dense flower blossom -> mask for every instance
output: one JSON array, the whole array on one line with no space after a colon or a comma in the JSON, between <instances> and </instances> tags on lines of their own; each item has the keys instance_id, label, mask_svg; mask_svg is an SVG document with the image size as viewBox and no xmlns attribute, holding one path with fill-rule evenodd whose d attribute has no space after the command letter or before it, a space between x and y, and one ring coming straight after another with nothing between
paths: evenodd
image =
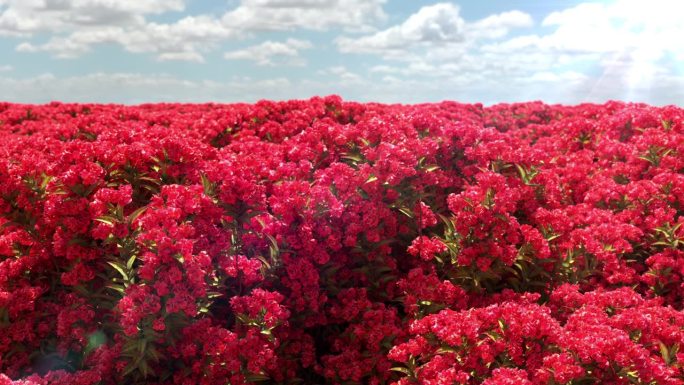
<instances>
[{"instance_id":1,"label":"dense flower blossom","mask_svg":"<svg viewBox=\"0 0 684 385\"><path fill-rule=\"evenodd\" d=\"M271 384L475 385L684 384L684 120L682 108L611 102L602 105L552 106L537 102L487 106L451 102L417 105L359 104L332 96L307 100L225 105L151 104L136 106L55 103L39 105L0 104L0 385L95 385L134 384L182 385Z\"/></svg>"}]
</instances>

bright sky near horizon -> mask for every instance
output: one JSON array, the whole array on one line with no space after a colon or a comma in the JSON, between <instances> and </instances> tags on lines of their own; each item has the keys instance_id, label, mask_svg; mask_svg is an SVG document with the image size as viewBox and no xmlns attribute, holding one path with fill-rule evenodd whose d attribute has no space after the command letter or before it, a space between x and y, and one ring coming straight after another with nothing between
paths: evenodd
<instances>
[{"instance_id":1,"label":"bright sky near horizon","mask_svg":"<svg viewBox=\"0 0 684 385\"><path fill-rule=\"evenodd\" d=\"M598 1L560 0L468 0L445 2L409 0L0 0L0 101L39 103L51 101L136 103L169 101L186 102L251 102L261 99L296 99L337 93L347 100L410 103L449 100L486 103L540 100L550 103L602 102L611 99L664 105L684 103L684 0L620 0Z\"/></svg>"}]
</instances>

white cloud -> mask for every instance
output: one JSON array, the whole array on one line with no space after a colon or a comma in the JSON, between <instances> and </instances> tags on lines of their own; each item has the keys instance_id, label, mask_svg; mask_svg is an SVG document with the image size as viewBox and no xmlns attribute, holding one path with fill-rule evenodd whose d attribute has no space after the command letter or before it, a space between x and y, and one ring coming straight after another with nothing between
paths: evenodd
<instances>
[{"instance_id":1,"label":"white cloud","mask_svg":"<svg viewBox=\"0 0 684 385\"><path fill-rule=\"evenodd\" d=\"M53 37L44 44L36 45L26 42L21 43L15 48L19 52L25 52L29 53L42 52L48 52L52 53L59 58L75 58L89 51L93 44L115 41L122 33L123 29L116 27L84 31L77 31L66 37Z\"/></svg>"},{"instance_id":2,"label":"white cloud","mask_svg":"<svg viewBox=\"0 0 684 385\"><path fill-rule=\"evenodd\" d=\"M681 23L681 15L684 11L684 3L670 0L655 0L647 2L632 0L616 0L611 2L591 3L583 3L571 8L551 13L542 22L543 26L555 28L553 32L545 35L531 35L518 37L509 41L487 47L491 51L508 52L524 50L537 51L551 51L557 54L588 54L592 53L605 54L619 53L634 50L649 51L656 57L668 52L680 53L684 52L684 46L678 38L684 34L684 23Z\"/></svg>"},{"instance_id":3,"label":"white cloud","mask_svg":"<svg viewBox=\"0 0 684 385\"><path fill-rule=\"evenodd\" d=\"M684 11L684 3L670 0L656 0L647 3L636 0L614 0L602 2L585 3L549 14L541 22L542 28L535 34L519 35L535 23L531 16L521 11L510 11L492 15L476 21L463 20L456 6L446 2L422 8L403 22L378 32L355 38L343 37L337 39L338 49L344 53L363 53L377 55L385 59L383 63L370 66L369 73L376 82L403 83L413 94L427 88L414 82L461 88L470 92L462 95L472 101L471 95L480 95L479 100L487 102L493 96L501 100L541 99L558 102L604 101L608 99L634 100L659 104L677 103L684 104L684 67L681 60L684 56L684 45L680 40L684 33L684 24L680 19ZM436 33L424 35L417 26L423 26ZM436 90L434 95L441 95L442 91Z\"/></svg>"},{"instance_id":4,"label":"white cloud","mask_svg":"<svg viewBox=\"0 0 684 385\"><path fill-rule=\"evenodd\" d=\"M493 39L502 37L507 35L512 29L530 27L534 24L532 17L528 14L520 11L515 10L492 15L476 22L469 26L468 31L473 39L484 38Z\"/></svg>"},{"instance_id":5,"label":"white cloud","mask_svg":"<svg viewBox=\"0 0 684 385\"><path fill-rule=\"evenodd\" d=\"M9 65L0 65L0 72L8 72L13 70L14 68L13 66Z\"/></svg>"},{"instance_id":6,"label":"white cloud","mask_svg":"<svg viewBox=\"0 0 684 385\"><path fill-rule=\"evenodd\" d=\"M0 35L25 36L39 32L65 32L79 27L139 24L144 21L144 15L151 14L159 14L172 11L182 11L184 7L184 0L5 0L5 9L0 9Z\"/></svg>"},{"instance_id":7,"label":"white cloud","mask_svg":"<svg viewBox=\"0 0 684 385\"><path fill-rule=\"evenodd\" d=\"M162 61L178 61L193 62L202 63L205 61L203 56L197 52L190 51L186 52L171 52L161 53L157 56L157 60Z\"/></svg>"},{"instance_id":8,"label":"white cloud","mask_svg":"<svg viewBox=\"0 0 684 385\"><path fill-rule=\"evenodd\" d=\"M363 78L362 76L349 70L344 66L333 66L319 72L320 75L324 75L328 79L333 79L340 82L345 85L354 84L363 84L368 83L368 80Z\"/></svg>"},{"instance_id":9,"label":"white cloud","mask_svg":"<svg viewBox=\"0 0 684 385\"><path fill-rule=\"evenodd\" d=\"M387 59L383 64L373 66L368 70L373 75L382 76L381 80L391 79L412 78L444 85L449 84L461 86L493 77L516 76L520 74L516 64L512 64L507 60L490 60L479 52L479 45L483 40L499 39L517 28L525 28L533 25L532 16L520 11L510 11L491 15L485 18L471 22L464 20L461 16L458 7L450 3L440 3L422 8L401 23L382 31L357 38L339 38L337 41L340 52L366 53L375 54ZM392 61L400 61L400 65L392 64Z\"/></svg>"},{"instance_id":10,"label":"white cloud","mask_svg":"<svg viewBox=\"0 0 684 385\"><path fill-rule=\"evenodd\" d=\"M552 29L550 33L521 36L505 41L493 43L482 47L483 56L495 60L517 63L521 70L528 64L531 71L540 70L541 64L555 71L565 68L582 68L595 74L584 79L582 87L578 88L577 99L604 100L608 98L663 103L684 103L682 89L681 62L676 58L684 56L684 45L679 40L684 34L684 25L679 18L684 11L684 3L665 0L655 0L647 3L633 0L616 0L611 2L580 4L574 7L552 13L543 20L542 25ZM531 55L538 58L536 63L525 62Z\"/></svg>"},{"instance_id":11,"label":"white cloud","mask_svg":"<svg viewBox=\"0 0 684 385\"><path fill-rule=\"evenodd\" d=\"M185 4L184 0L3 0L0 4L0 36L10 36L34 40L24 40L16 46L17 51L26 53L47 52L59 58L75 58L91 51L93 46L108 43L118 44L129 52L155 54L160 61L174 60L202 62L204 58L203 54L217 48L220 43L226 40L246 37L255 32L267 30L276 31L300 29L311 30L324 30L332 28L342 28L352 30L370 30L373 24L386 18L382 6L386 0L242 0L237 6L221 15L187 15L175 21L162 23L148 20L146 16L183 11ZM38 43L34 38L38 35L48 34L48 39ZM281 51L283 56L292 56L287 50ZM271 49L277 50L284 48L275 44ZM305 49L289 45L285 48Z\"/></svg>"},{"instance_id":12,"label":"white cloud","mask_svg":"<svg viewBox=\"0 0 684 385\"><path fill-rule=\"evenodd\" d=\"M379 79L366 77L343 66L334 66L321 71L314 77L299 81L285 78L255 79L248 77L236 77L229 81L192 81L164 74L126 73L95 73L81 76L59 77L49 74L28 78L0 77L0 99L15 102L41 103L56 100L67 102L99 102L132 103L157 102L252 102L265 98L276 100L308 98L315 95L339 94L347 100L412 103L446 100L456 100L464 102L482 102L486 104L541 99L550 103L576 103L582 101L602 102L608 99L615 99L613 85L624 84L625 73L617 72L609 74L596 85L596 79L575 71L537 71L524 76L496 77L486 73L468 72L429 81L420 77L378 72ZM661 105L684 101L684 77L655 71L653 83L638 86L635 100ZM627 87L617 90L628 92Z\"/></svg>"},{"instance_id":13,"label":"white cloud","mask_svg":"<svg viewBox=\"0 0 684 385\"><path fill-rule=\"evenodd\" d=\"M412 15L402 23L376 33L358 38L341 38L336 41L341 52L372 52L385 53L389 51L403 51L421 44L452 42L463 42L465 22L459 14L459 8L451 3L439 3L434 5L423 7L416 13Z\"/></svg>"},{"instance_id":14,"label":"white cloud","mask_svg":"<svg viewBox=\"0 0 684 385\"><path fill-rule=\"evenodd\" d=\"M472 22L468 22L461 17L459 7L452 3L438 3L428 6L424 6L401 23L375 33L355 38L341 37L336 40L339 51L345 53L368 53L377 54L387 58L407 60L414 60L440 51L440 56L452 57L462 57L465 50L475 45L483 39L491 39L500 38L508 34L513 29L533 26L532 17L528 14L515 10L491 15L483 19Z\"/></svg>"},{"instance_id":15,"label":"white cloud","mask_svg":"<svg viewBox=\"0 0 684 385\"><path fill-rule=\"evenodd\" d=\"M0 35L31 37L38 34L50 34L46 41L39 43L24 41L15 46L18 52L48 52L59 58L75 58L87 53L96 45L114 42L130 52L156 54L159 60L180 60L202 62L202 54L224 39L239 35L238 31L227 28L218 18L206 15L186 16L174 22L166 23L151 22L146 19L147 15L183 11L185 5L183 0L5 0L6 8L0 8Z\"/></svg>"},{"instance_id":16,"label":"white cloud","mask_svg":"<svg viewBox=\"0 0 684 385\"><path fill-rule=\"evenodd\" d=\"M201 53L209 50L221 40L237 36L236 32L227 29L217 20L207 16L189 16L171 24L148 23L126 28L120 27L103 27L91 29L80 29L64 37L60 36L51 38L45 43L38 45L25 42L17 45L17 52L49 52L59 58L74 58L90 51L92 46L105 43L117 43L129 52L138 53L155 53L159 60L177 60L203 62L203 57Z\"/></svg>"},{"instance_id":17,"label":"white cloud","mask_svg":"<svg viewBox=\"0 0 684 385\"><path fill-rule=\"evenodd\" d=\"M284 99L292 97L290 80L283 78L257 80L251 79L236 79L226 82L204 81L191 81L164 74L120 73L95 73L86 75L69 77L59 77L49 73L38 76L24 79L0 77L0 100L15 102L42 103L54 100L69 102L133 103L160 102L255 101L264 98L264 94L273 99ZM309 97L302 92L301 97Z\"/></svg>"},{"instance_id":18,"label":"white cloud","mask_svg":"<svg viewBox=\"0 0 684 385\"><path fill-rule=\"evenodd\" d=\"M427 60L415 60L398 66L394 66L385 64L373 66L368 70L373 74L383 74L388 75L409 77L438 78L452 77L455 74L465 72L467 64L463 62L449 62L438 64L434 64Z\"/></svg>"},{"instance_id":19,"label":"white cloud","mask_svg":"<svg viewBox=\"0 0 684 385\"><path fill-rule=\"evenodd\" d=\"M304 65L305 63L299 56L301 50L309 49L313 47L312 43L306 40L288 39L283 42L277 42L268 40L256 45L239 50L224 53L224 58L230 60L248 60L253 61L260 66L289 65Z\"/></svg>"},{"instance_id":20,"label":"white cloud","mask_svg":"<svg viewBox=\"0 0 684 385\"><path fill-rule=\"evenodd\" d=\"M31 101L68 98L72 101L252 101L265 97L277 99L308 97L317 94L338 93L349 99L394 102L417 102L449 99L486 102L540 99L550 102L604 101L608 98L649 102L655 104L684 103L684 43L684 24L680 20L684 4L671 0L626 0L594 1L554 12L536 21L540 28L529 32L536 20L522 11L510 10L476 20L465 20L457 5L445 1L421 8L392 25L382 25L387 19L383 7L387 0L232 0L224 13L199 15L176 14L184 9L185 0L0 0L0 36L14 36L19 52L44 52L59 58L77 58L104 44L115 44L127 52L151 55L160 61L204 62L206 55L221 49L223 42L251 38L244 48L223 53L227 60L249 60L258 66L304 65L304 50L315 49L302 33L335 30L346 31L335 42L340 53L368 54L362 61L348 55L332 58L335 65L313 72L309 80L236 78L228 82L188 81L170 75L156 74L101 73L65 78L48 75L23 79L9 77L19 72L8 66L0 66L0 93L12 90L12 95L0 95L0 99ZM299 39L280 37L275 33L295 30ZM315 54L327 54L320 46Z\"/></svg>"},{"instance_id":21,"label":"white cloud","mask_svg":"<svg viewBox=\"0 0 684 385\"><path fill-rule=\"evenodd\" d=\"M373 28L374 23L385 20L386 16L382 7L386 0L242 0L238 7L224 14L222 20L226 25L243 30L254 31L272 31L302 29L317 30L324 30L336 27L340 27L352 30L367 30Z\"/></svg>"},{"instance_id":22,"label":"white cloud","mask_svg":"<svg viewBox=\"0 0 684 385\"><path fill-rule=\"evenodd\" d=\"M130 52L139 53L149 52L158 54L160 60L168 60L173 57L180 59L190 58L194 61L200 61L201 53L212 49L222 40L239 36L239 32L227 28L216 19L210 16L188 16L176 22L169 24L148 23L136 33L123 33L118 37L117 42Z\"/></svg>"},{"instance_id":23,"label":"white cloud","mask_svg":"<svg viewBox=\"0 0 684 385\"><path fill-rule=\"evenodd\" d=\"M185 16L173 22L165 23L150 22L145 17L149 15L183 11L185 5L183 0L6 0L6 8L0 8L0 35L21 36L29 38L40 33L50 33L49 38L43 42L23 41L16 46L17 52L47 52L59 58L76 58L90 51L93 46L109 43L118 44L128 51L135 53L151 53L156 55L158 60L179 60L200 62L204 60L202 54L216 46L220 41L238 36L241 32L228 28L216 16L204 15Z\"/></svg>"}]
</instances>

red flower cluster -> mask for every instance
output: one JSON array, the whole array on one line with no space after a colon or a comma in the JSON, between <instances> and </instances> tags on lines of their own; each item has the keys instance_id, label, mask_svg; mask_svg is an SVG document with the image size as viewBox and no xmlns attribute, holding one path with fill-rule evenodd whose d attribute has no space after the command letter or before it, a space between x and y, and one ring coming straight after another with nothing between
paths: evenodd
<instances>
[{"instance_id":1,"label":"red flower cluster","mask_svg":"<svg viewBox=\"0 0 684 385\"><path fill-rule=\"evenodd\" d=\"M53 104L38 106L0 103L0 385L115 384L204 385L270 384L487 385L684 384L684 248L684 109L612 102L602 105L556 106L527 103L487 107L449 102L411 106L351 103L333 96L302 101L225 105L156 104L136 106Z\"/></svg>"}]
</instances>

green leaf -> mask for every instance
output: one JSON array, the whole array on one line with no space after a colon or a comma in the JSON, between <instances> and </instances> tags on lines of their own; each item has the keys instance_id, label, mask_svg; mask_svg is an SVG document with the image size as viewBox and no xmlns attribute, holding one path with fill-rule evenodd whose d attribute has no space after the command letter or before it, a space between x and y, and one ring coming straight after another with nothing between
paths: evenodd
<instances>
[{"instance_id":1,"label":"green leaf","mask_svg":"<svg viewBox=\"0 0 684 385\"><path fill-rule=\"evenodd\" d=\"M666 365L670 365L675 357L677 353L679 347L678 344L673 345L671 348L667 346L662 342L658 341L660 352L663 359Z\"/></svg>"},{"instance_id":2,"label":"green leaf","mask_svg":"<svg viewBox=\"0 0 684 385\"><path fill-rule=\"evenodd\" d=\"M162 353L158 352L156 348L154 346L150 346L147 350L146 352L148 356L152 358L155 362L159 362L161 358L165 357L164 356Z\"/></svg>"},{"instance_id":3,"label":"green leaf","mask_svg":"<svg viewBox=\"0 0 684 385\"><path fill-rule=\"evenodd\" d=\"M501 331L504 332L506 331L506 324L504 320L502 319L498 319L498 324Z\"/></svg>"},{"instance_id":4,"label":"green leaf","mask_svg":"<svg viewBox=\"0 0 684 385\"><path fill-rule=\"evenodd\" d=\"M125 377L127 376L137 369L137 365L133 365L132 363L129 363L124 370L122 374L124 378Z\"/></svg>"},{"instance_id":5,"label":"green leaf","mask_svg":"<svg viewBox=\"0 0 684 385\"><path fill-rule=\"evenodd\" d=\"M268 239L270 244L269 248L270 256L272 260L277 260L280 255L280 251L277 240L272 236L268 234L265 235Z\"/></svg>"},{"instance_id":6,"label":"green leaf","mask_svg":"<svg viewBox=\"0 0 684 385\"><path fill-rule=\"evenodd\" d=\"M138 365L138 368L143 376L143 378L147 378L150 373L150 369L147 361L143 359L143 360L140 361Z\"/></svg>"},{"instance_id":7,"label":"green leaf","mask_svg":"<svg viewBox=\"0 0 684 385\"><path fill-rule=\"evenodd\" d=\"M107 261L107 265L108 264L118 271L124 279L125 281L129 281L129 277L125 270L125 267L119 262L111 261Z\"/></svg>"},{"instance_id":8,"label":"green leaf","mask_svg":"<svg viewBox=\"0 0 684 385\"><path fill-rule=\"evenodd\" d=\"M346 153L341 156L341 159L352 161L354 163L358 163L363 161L363 156L359 154L347 153Z\"/></svg>"},{"instance_id":9,"label":"green leaf","mask_svg":"<svg viewBox=\"0 0 684 385\"><path fill-rule=\"evenodd\" d=\"M132 269L137 257L135 256L137 255L131 255L131 256L128 260L126 264L126 268L129 270L133 270Z\"/></svg>"},{"instance_id":10,"label":"green leaf","mask_svg":"<svg viewBox=\"0 0 684 385\"><path fill-rule=\"evenodd\" d=\"M254 373L253 374L249 374L245 376L245 380L249 382L263 382L271 380L269 379L271 378L264 374Z\"/></svg>"},{"instance_id":11,"label":"green leaf","mask_svg":"<svg viewBox=\"0 0 684 385\"><path fill-rule=\"evenodd\" d=\"M113 226L116 220L117 219L107 216L102 216L104 217L95 218L96 221L107 224L108 225Z\"/></svg>"},{"instance_id":12,"label":"green leaf","mask_svg":"<svg viewBox=\"0 0 684 385\"><path fill-rule=\"evenodd\" d=\"M403 367L393 367L389 370L402 373L408 376L410 376L412 375L411 371L407 368Z\"/></svg>"},{"instance_id":13,"label":"green leaf","mask_svg":"<svg viewBox=\"0 0 684 385\"><path fill-rule=\"evenodd\" d=\"M403 207L402 207L398 209L398 210L405 215L410 218L413 218L414 216L413 212L409 208Z\"/></svg>"},{"instance_id":14,"label":"green leaf","mask_svg":"<svg viewBox=\"0 0 684 385\"><path fill-rule=\"evenodd\" d=\"M109 284L110 285L106 285L105 287L116 291L122 294L124 294L125 290L126 289L122 286L121 285Z\"/></svg>"},{"instance_id":15,"label":"green leaf","mask_svg":"<svg viewBox=\"0 0 684 385\"><path fill-rule=\"evenodd\" d=\"M266 269L270 269L271 267L270 263L268 262L266 258L260 255L257 255L256 258L263 264Z\"/></svg>"},{"instance_id":16,"label":"green leaf","mask_svg":"<svg viewBox=\"0 0 684 385\"><path fill-rule=\"evenodd\" d=\"M210 181L206 175L202 173L203 174L200 174L201 181L205 195L212 197L216 195L215 187L214 183Z\"/></svg>"},{"instance_id":17,"label":"green leaf","mask_svg":"<svg viewBox=\"0 0 684 385\"><path fill-rule=\"evenodd\" d=\"M494 341L500 340L501 336L499 333L495 332L491 331L493 332L486 332L485 335L486 335L491 339Z\"/></svg>"},{"instance_id":18,"label":"green leaf","mask_svg":"<svg viewBox=\"0 0 684 385\"><path fill-rule=\"evenodd\" d=\"M129 215L128 220L129 225L133 223L136 219L146 211L147 207L148 206L144 206L139 208L134 211Z\"/></svg>"}]
</instances>

